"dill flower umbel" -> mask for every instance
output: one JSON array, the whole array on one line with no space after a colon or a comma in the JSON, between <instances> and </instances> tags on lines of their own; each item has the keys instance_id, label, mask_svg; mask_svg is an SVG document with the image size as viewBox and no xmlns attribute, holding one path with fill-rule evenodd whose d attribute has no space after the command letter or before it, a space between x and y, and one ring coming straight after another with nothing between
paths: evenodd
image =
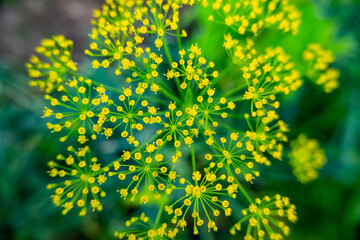
<instances>
[{"instance_id":1,"label":"dill flower umbel","mask_svg":"<svg viewBox=\"0 0 360 240\"><path fill-rule=\"evenodd\" d=\"M188 54L185 53L187 52L183 49L179 51L180 58L179 63L173 62L171 65L172 69L167 71L166 75L167 79L182 77L182 82L180 85L181 89L185 89L188 87L193 88L194 82L201 89L210 85L211 83L208 77L212 77L216 78L218 75L218 71L212 71L211 73L207 73L208 70L214 68L215 64L211 62L207 64L206 58L200 56L202 53L200 48L196 45L191 45L190 49L188 50ZM187 58L183 58L186 54Z\"/></svg>"},{"instance_id":2,"label":"dill flower umbel","mask_svg":"<svg viewBox=\"0 0 360 240\"><path fill-rule=\"evenodd\" d=\"M290 1L286 0L274 0L268 1L256 0L239 2L231 0L199 0L205 7L208 6L214 11L208 17L208 21L215 21L225 25L235 31L242 35L249 33L256 35L266 28L276 29L285 32L290 32L294 34L297 34L299 26L301 22L301 15L294 5L289 4ZM187 0L182 2L188 2Z\"/></svg>"},{"instance_id":3,"label":"dill flower umbel","mask_svg":"<svg viewBox=\"0 0 360 240\"><path fill-rule=\"evenodd\" d=\"M289 198L280 196L281 195L277 194L272 197L266 196L262 199L256 198L254 202L250 204L249 208L242 210L242 214L246 217L243 218L232 227L230 231L231 234L235 235L236 231L241 231L241 225L246 221L248 221L247 233L244 238L245 240L266 239L283 239L283 235L288 236L290 232L290 229L283 220L287 220L293 223L297 222L297 215L295 205L290 204Z\"/></svg>"},{"instance_id":4,"label":"dill flower umbel","mask_svg":"<svg viewBox=\"0 0 360 240\"><path fill-rule=\"evenodd\" d=\"M47 173L54 178L60 178L61 182L49 184L46 188L51 189L55 189L52 199L55 205L63 208L62 214L66 214L75 207L80 208L79 215L84 216L87 212L87 207L88 201L93 210L102 211L102 205L100 202L100 198L105 197L106 193L102 189L100 185L106 182L107 178L106 173L110 170L109 167L102 167L101 164L97 163L97 158L91 156L90 148L87 146L77 150L74 147L70 146L66 149L72 153L66 157L62 155L58 155L56 161L50 161L48 165L52 169Z\"/></svg>"},{"instance_id":5,"label":"dill flower umbel","mask_svg":"<svg viewBox=\"0 0 360 240\"><path fill-rule=\"evenodd\" d=\"M40 88L49 104L43 112L49 131L61 134L60 142L73 141L75 145L66 148L71 154L57 156L56 160L49 162L49 175L56 180L47 187L53 190L52 200L65 214L78 206L81 217L90 209L100 211L103 207L100 199L107 195L101 186L112 176L118 198L131 205L136 212L145 212L126 221L125 226L113 234L120 239L174 239L190 228L194 235L200 234L203 227L216 232L235 216L241 206L236 199L249 201L249 207L241 210L243 216L229 231L234 235L243 223L248 225L244 240L261 239L282 239L291 232L286 222L297 222L296 206L290 203L289 198L278 195L252 199L246 188L260 177L260 165L269 167L274 159L281 160L289 128L279 115L281 94L291 94L301 87L303 80L309 79L329 93L338 86L339 72L330 66L335 60L331 52L325 50L318 44L309 44L303 55L303 62L291 56L280 46L264 46L268 41L258 39L266 29L271 29L290 34L297 34L301 20L301 12L288 0L115 0L106 0L101 8L94 11L89 47L84 53L91 57L92 71L80 74L72 57L73 42L60 35L44 40L36 50L39 56L32 56L26 66L32 79L30 84ZM304 183L317 178L317 170L325 163L325 156L317 141L302 135L291 144L290 163L297 178ZM207 19L206 28L201 47L180 26L186 26L192 31L199 25L181 21L180 15L192 8L198 8L193 16ZM109 143L118 155L104 166L94 157L86 143L102 146L96 150L104 149ZM87 75L100 68L112 71L110 77L96 79L97 74ZM210 49L208 42L223 36L225 41L213 45L221 49ZM148 214L152 212L147 203L158 210L156 218ZM213 35L215 26L218 33Z\"/></svg>"},{"instance_id":6,"label":"dill flower umbel","mask_svg":"<svg viewBox=\"0 0 360 240\"><path fill-rule=\"evenodd\" d=\"M323 149L320 148L319 143L316 139L308 139L306 135L300 134L297 139L291 142L292 151L289 154L290 162L289 162L293 169L293 173L300 182L305 184L314 180L318 177L318 170L322 168L326 162L326 158Z\"/></svg>"},{"instance_id":7,"label":"dill flower umbel","mask_svg":"<svg viewBox=\"0 0 360 240\"><path fill-rule=\"evenodd\" d=\"M193 218L194 234L198 234L198 226L203 226L207 221L207 226L209 230L217 231L218 229L216 225L216 218L222 211L226 216L230 216L232 210L229 206L229 201L220 199L224 196L230 196L234 198L236 197L237 188L237 184L234 183L230 184L222 181L226 179L225 175L216 176L216 170L211 172L209 168L202 179L202 174L198 171L193 172L192 177L192 182L191 182L182 177L179 181L181 185L187 185L184 187L175 187L173 191L180 190L185 192L185 194L170 205L165 206L165 210L169 214L173 214L172 222L184 230L188 223L185 217L191 213L191 217Z\"/></svg>"},{"instance_id":8,"label":"dill flower umbel","mask_svg":"<svg viewBox=\"0 0 360 240\"><path fill-rule=\"evenodd\" d=\"M264 163L266 166L271 164L264 154L265 152L269 154L274 158L281 160L282 158L283 147L282 142L287 142L287 136L284 134L289 131L288 127L282 120L278 120L279 116L273 111L269 111L266 115L263 111L261 114L257 113L262 117L253 118L246 114L245 113L245 118L247 122L249 129L246 133L249 140L246 144L248 149L253 151L253 155L256 161L260 163ZM255 127L253 124L255 121Z\"/></svg>"},{"instance_id":9,"label":"dill flower umbel","mask_svg":"<svg viewBox=\"0 0 360 240\"><path fill-rule=\"evenodd\" d=\"M109 111L107 107L109 104L109 99L103 86L98 86L93 89L93 85L91 79L84 79L83 77L75 78L74 76L73 80L69 80L63 85L59 86L57 94L53 96L49 95L45 95L45 98L50 102L51 108L45 107L43 118L52 118L51 122L47 122L47 127L54 132L60 132L67 131L66 135L60 138L60 141L66 141L69 136L74 132L78 137L77 139L79 143L83 144L87 141L89 137L93 140L97 138L96 133L99 133Z\"/></svg>"},{"instance_id":10,"label":"dill flower umbel","mask_svg":"<svg viewBox=\"0 0 360 240\"><path fill-rule=\"evenodd\" d=\"M103 130L103 134L107 137L112 137L113 131L121 129L121 137L126 138L129 144L133 144L135 146L139 146L139 141L135 137L135 131L141 131L144 127L143 123L148 124L158 123L161 120L159 116L157 116L157 109L153 106L149 106L149 102L146 100L142 100L142 96L148 87L147 83L139 83L137 89L136 87L134 92L131 87L123 88L122 94L120 94L117 101L111 101L108 107L109 111L107 112L105 117L104 122L110 122L116 125L113 127L104 127L103 128L101 124L97 124L95 127ZM152 119L151 121L148 119Z\"/></svg>"},{"instance_id":11,"label":"dill flower umbel","mask_svg":"<svg viewBox=\"0 0 360 240\"><path fill-rule=\"evenodd\" d=\"M165 223L158 225L156 222L155 224L143 213L138 217L133 217L129 220L127 220L125 224L128 229L120 231L116 231L114 235L116 238L123 239L133 240L137 239L150 240L173 239L175 239L179 229L170 227Z\"/></svg>"},{"instance_id":12,"label":"dill flower umbel","mask_svg":"<svg viewBox=\"0 0 360 240\"><path fill-rule=\"evenodd\" d=\"M135 61L129 60L133 56L139 58L144 51L139 45L143 43L145 37L150 34L156 34L158 38L153 42L158 49L163 45L163 39L165 34L173 35L172 31L178 30L179 15L179 5L174 1L162 1L156 0L145 1L145 6L143 6L143 1L108 0L102 7L102 10L95 10L94 15L95 19L92 22L94 27L90 36L93 41L90 45L90 50L85 50L85 53L91 56L99 57L103 59L100 63L98 60L93 60L93 67L97 68L101 66L107 68L114 62L118 62L115 73L119 75L130 66L135 68ZM180 35L179 30L175 35Z\"/></svg>"},{"instance_id":13,"label":"dill flower umbel","mask_svg":"<svg viewBox=\"0 0 360 240\"><path fill-rule=\"evenodd\" d=\"M285 53L283 49L279 47L275 48L267 48L264 54L258 54L256 50L252 47L254 43L250 40L247 40L245 49L239 45L238 41L232 39L231 35L225 35L225 39L224 46L233 63L241 68L243 73L242 77L245 81L248 87L247 91L245 92L244 97L247 100L251 100L251 112L252 116L256 116L256 111L261 109L266 111L269 107L274 108L278 108L280 104L279 101L275 101L278 93L288 94L293 91L296 91L302 84L301 75L295 68L294 63L290 61L290 56ZM237 89L234 89L231 94L238 94ZM242 86L238 89L242 91Z\"/></svg>"},{"instance_id":14,"label":"dill flower umbel","mask_svg":"<svg viewBox=\"0 0 360 240\"><path fill-rule=\"evenodd\" d=\"M141 203L146 203L155 200L159 200L164 193L171 193L171 189L179 175L174 171L169 170L165 165L172 161L164 159L163 154L159 153L162 142L158 140L156 144L148 144L144 153L139 150L133 154L128 151L124 151L120 161L115 161L113 165L114 171L109 172L109 176L118 176L119 180L121 180L123 186L127 185L127 187L119 190L121 197L126 198L130 193L131 197L130 200L135 201L136 200ZM138 196L138 199L134 198Z\"/></svg>"},{"instance_id":15,"label":"dill flower umbel","mask_svg":"<svg viewBox=\"0 0 360 240\"><path fill-rule=\"evenodd\" d=\"M254 165L254 161L255 157L251 156L252 149L250 149L249 145L244 146L243 142L246 137L246 135L239 139L239 133L231 133L229 138L220 137L220 144L216 141L211 141L211 146L215 153L214 155L209 153L205 155L205 159L211 161L209 167L215 167L215 166L219 169L223 168L227 171L228 176L233 178L240 174L246 181L251 182L254 177L257 177L261 174L253 169Z\"/></svg>"},{"instance_id":16,"label":"dill flower umbel","mask_svg":"<svg viewBox=\"0 0 360 240\"><path fill-rule=\"evenodd\" d=\"M52 39L46 39L42 40L41 45L34 49L40 56L40 58L34 55L30 58L30 62L25 64L28 69L29 76L34 79L30 83L31 86L38 87L43 91L47 93L50 93L57 89L59 85L63 82L68 75L73 75L77 71L77 67L75 63L72 59L72 55L73 41L65 38L63 35L52 36Z\"/></svg>"},{"instance_id":17,"label":"dill flower umbel","mask_svg":"<svg viewBox=\"0 0 360 240\"><path fill-rule=\"evenodd\" d=\"M335 61L335 57L333 56L332 52L324 49L320 44L316 43L312 43L307 46L307 49L303 53L303 60L308 61L308 67L306 75L309 79L317 85L322 87L327 94L338 88L339 84L338 79L340 76L340 71L329 66Z\"/></svg>"}]
</instances>

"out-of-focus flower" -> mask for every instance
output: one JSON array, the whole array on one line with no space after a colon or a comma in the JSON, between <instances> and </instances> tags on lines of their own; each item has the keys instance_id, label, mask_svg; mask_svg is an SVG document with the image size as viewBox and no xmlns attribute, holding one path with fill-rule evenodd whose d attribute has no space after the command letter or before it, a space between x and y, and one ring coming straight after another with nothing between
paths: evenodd
<instances>
[{"instance_id":1,"label":"out-of-focus flower","mask_svg":"<svg viewBox=\"0 0 360 240\"><path fill-rule=\"evenodd\" d=\"M340 72L338 69L332 68L329 66L336 60L331 51L325 50L320 44L316 43L312 43L307 46L307 49L303 53L303 60L308 61L306 76L313 82L317 85L323 88L326 93L329 93L339 87L339 82L338 80L340 76Z\"/></svg>"},{"instance_id":2,"label":"out-of-focus flower","mask_svg":"<svg viewBox=\"0 0 360 240\"><path fill-rule=\"evenodd\" d=\"M29 76L33 79L30 83L31 86L39 87L43 92L50 93L57 89L59 86L65 79L69 75L73 75L77 71L77 67L75 63L72 59L72 55L73 41L66 39L63 35L58 35L51 38L42 40L41 45L34 49L41 56L40 58L34 55L30 59L26 66L28 68L28 72Z\"/></svg>"},{"instance_id":3,"label":"out-of-focus flower","mask_svg":"<svg viewBox=\"0 0 360 240\"><path fill-rule=\"evenodd\" d=\"M231 234L235 235L236 231L241 231L241 225L246 221L248 221L247 233L244 238L246 240L257 240L270 239L274 240L283 239L283 235L288 236L290 233L290 229L283 220L287 220L293 223L297 222L297 217L296 208L294 204L290 204L289 198L280 196L281 195L277 194L272 197L266 196L262 199L256 198L254 202L250 204L249 208L242 210L242 213L245 217L235 224L230 230Z\"/></svg>"},{"instance_id":4,"label":"out-of-focus flower","mask_svg":"<svg viewBox=\"0 0 360 240\"><path fill-rule=\"evenodd\" d=\"M289 154L290 160L290 164L293 168L293 172L297 179L302 183L306 183L310 182L314 180L318 177L318 170L322 168L326 162L326 158L325 155L324 150L320 148L319 143L316 139L310 139L305 135L301 133L296 140L291 142L292 151Z\"/></svg>"}]
</instances>

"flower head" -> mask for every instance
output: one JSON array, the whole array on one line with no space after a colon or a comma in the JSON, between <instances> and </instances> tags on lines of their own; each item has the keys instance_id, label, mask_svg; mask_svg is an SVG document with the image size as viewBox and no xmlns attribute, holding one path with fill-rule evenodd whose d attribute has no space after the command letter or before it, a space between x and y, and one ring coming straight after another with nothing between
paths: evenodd
<instances>
[{"instance_id":1,"label":"flower head","mask_svg":"<svg viewBox=\"0 0 360 240\"><path fill-rule=\"evenodd\" d=\"M131 57L141 58L141 54L145 52L139 45L143 43L145 37L150 34L156 34L157 38L154 43L159 49L163 44L163 38L165 34L178 29L179 15L179 5L174 1L167 1L167 2L155 0L146 1L146 6L143 6L143 1L137 1L133 0L129 1L115 1L111 0L102 6L102 10L95 10L94 15L95 18L92 22L94 27L90 36L93 41L90 45L90 49L85 50L85 53L91 56L100 57L103 61L93 60L93 68L97 68L101 66L105 68L109 67L114 62L118 62L115 74L120 75L122 71L131 68L136 69L135 65L135 61L131 60ZM147 64L144 60L142 64Z\"/></svg>"},{"instance_id":2,"label":"flower head","mask_svg":"<svg viewBox=\"0 0 360 240\"><path fill-rule=\"evenodd\" d=\"M165 223L161 224L160 226L156 225L143 213L138 217L133 217L129 220L127 220L125 224L128 229L120 231L115 231L115 237L119 239L124 239L133 240L137 239L150 240L175 239L179 229L170 227Z\"/></svg>"},{"instance_id":3,"label":"flower head","mask_svg":"<svg viewBox=\"0 0 360 240\"><path fill-rule=\"evenodd\" d=\"M208 19L210 21L215 21L223 24L242 35L250 33L254 34L255 36L264 29L269 28L278 30L284 32L290 32L293 34L297 34L299 26L301 22L301 15L294 5L291 5L288 0L265 1L257 0L238 2L234 2L230 0L216 0L210 5L207 0L197 0L202 2L205 7L210 6L213 12Z\"/></svg>"},{"instance_id":4,"label":"flower head","mask_svg":"<svg viewBox=\"0 0 360 240\"><path fill-rule=\"evenodd\" d=\"M245 240L266 239L283 239L283 235L288 236L290 233L290 229L285 223L282 218L294 223L297 221L297 217L296 208L294 204L290 204L289 198L280 196L281 195L277 194L272 197L266 196L262 199L255 199L254 203L250 204L249 208L241 210L244 217L231 228L230 233L235 234L236 230L240 231L242 223L248 220L247 233L244 238Z\"/></svg>"},{"instance_id":5,"label":"flower head","mask_svg":"<svg viewBox=\"0 0 360 240\"><path fill-rule=\"evenodd\" d=\"M212 168L224 169L228 174L228 178L232 179L237 175L241 174L246 181L251 182L254 177L259 177L259 172L253 169L254 165L254 159L256 158L248 153L252 153L252 149L248 149L248 144L246 147L243 143L246 136L239 138L239 133L231 133L229 138L220 137L220 144L215 140L211 141L211 146L215 153L213 154L208 153L205 155L205 159L212 162L208 165Z\"/></svg>"},{"instance_id":6,"label":"flower head","mask_svg":"<svg viewBox=\"0 0 360 240\"><path fill-rule=\"evenodd\" d=\"M119 101L111 101L109 107L109 111L105 120L105 122L110 122L116 125L113 127L102 127L103 134L105 134L108 138L112 135L115 130L121 130L121 137L126 138L129 143L135 146L139 146L139 141L135 137L135 132L142 131L144 127L143 123L148 124L158 123L161 120L157 113L157 108L150 106L148 100L142 100L142 97L145 91L149 86L145 83L139 83L137 88L133 89L131 87L123 88L123 94L118 96Z\"/></svg>"},{"instance_id":7,"label":"flower head","mask_svg":"<svg viewBox=\"0 0 360 240\"><path fill-rule=\"evenodd\" d=\"M146 148L145 152L137 151L134 155L125 150L119 161L115 161L113 165L114 171L109 173L109 176L117 176L121 180L123 185L127 184L127 187L119 190L121 196L125 198L130 194L131 196L130 200L135 201L137 196L140 203L147 203L153 200L159 200L163 193L171 194L171 189L179 175L174 171L169 170L165 165L171 161L164 159L164 155L158 152L159 148L162 144L161 141L157 141L157 144L148 144Z\"/></svg>"},{"instance_id":8,"label":"flower head","mask_svg":"<svg viewBox=\"0 0 360 240\"><path fill-rule=\"evenodd\" d=\"M282 142L286 142L288 140L285 132L289 131L286 124L280 120L276 120L280 117L273 111L269 111L267 114L263 113L259 114L261 116L256 118L252 118L247 114L245 114L245 118L248 124L249 130L245 132L248 139L249 139L245 144L247 149L252 152L256 162L262 163L266 165L271 165L270 161L266 158L264 154L265 152L269 154L273 157L277 159L281 160L282 156L283 148ZM256 122L254 127L253 122Z\"/></svg>"},{"instance_id":9,"label":"flower head","mask_svg":"<svg viewBox=\"0 0 360 240\"><path fill-rule=\"evenodd\" d=\"M218 75L218 71L213 71L210 73L207 72L215 66L214 62L207 63L206 59L201 56L201 49L196 45L191 45L187 52L183 49L179 51L180 58L179 63L175 62L171 63L172 69L167 71L166 75L167 79L177 78L181 77L182 81L180 88L185 90L188 86L192 87L195 83L201 89L210 86L211 82L209 78L210 77L216 78ZM184 56L188 56L185 58Z\"/></svg>"},{"instance_id":10,"label":"flower head","mask_svg":"<svg viewBox=\"0 0 360 240\"><path fill-rule=\"evenodd\" d=\"M201 173L198 171L193 172L192 177L192 183L183 178L179 181L181 185L186 185L183 187L176 187L173 191L180 190L183 192L183 196L170 205L166 206L165 209L169 214L174 214L172 222L183 229L187 226L186 216L191 214L192 219L193 217L194 235L198 234L198 226L202 226L206 221L209 232L212 228L215 232L218 229L215 222L218 215L222 212L227 216L231 215L231 209L227 200L223 200L220 198L224 195L228 195L234 198L236 197L237 188L237 184L234 183L230 184L222 181L226 179L226 175L217 176L215 172L208 169L203 178Z\"/></svg>"},{"instance_id":11,"label":"flower head","mask_svg":"<svg viewBox=\"0 0 360 240\"><path fill-rule=\"evenodd\" d=\"M93 139L96 139L96 133L99 133L106 117L109 112L108 106L110 101L105 92L105 88L102 86L93 87L91 79L84 79L83 77L75 78L67 82L62 86L58 88L58 92L55 96L46 95L45 98L50 102L51 108L45 108L43 117L47 118L51 118L51 122L47 122L47 127L54 132L62 132L67 131L66 135L60 138L61 141L66 141L69 136L73 133L78 136L78 142L83 144L88 140L89 136Z\"/></svg>"},{"instance_id":12,"label":"flower head","mask_svg":"<svg viewBox=\"0 0 360 240\"><path fill-rule=\"evenodd\" d=\"M279 108L279 102L275 100L278 93L288 94L292 91L296 91L302 84L302 80L300 78L300 73L294 69L294 63L290 61L290 56L286 54L280 47L276 48L270 48L266 49L266 53L253 58L249 64L242 68L243 73L243 77L246 81L248 88L244 95L244 99L251 100L251 112L254 117L257 109L265 109L266 104L274 108Z\"/></svg>"},{"instance_id":13,"label":"flower head","mask_svg":"<svg viewBox=\"0 0 360 240\"><path fill-rule=\"evenodd\" d=\"M320 44L312 43L307 46L307 49L303 53L303 60L308 61L307 77L317 85L322 87L326 93L330 93L339 86L338 78L340 77L340 73L337 69L328 67L336 60L331 51L325 50Z\"/></svg>"},{"instance_id":14,"label":"flower head","mask_svg":"<svg viewBox=\"0 0 360 240\"><path fill-rule=\"evenodd\" d=\"M58 155L56 161L50 161L48 165L52 169L48 172L51 177L62 179L60 182L47 185L48 189L55 189L52 199L56 206L60 206L64 208L62 214L66 214L75 206L81 209L78 215L82 216L86 214L87 210L86 206L90 201L90 205L93 210L102 211L102 206L99 197L105 197L106 193L102 189L100 185L106 182L107 178L105 174L109 171L109 167L102 167L101 164L97 163L97 158L91 156L90 147L86 146L76 151L71 145L67 150L72 153L66 157L62 155Z\"/></svg>"},{"instance_id":15,"label":"flower head","mask_svg":"<svg viewBox=\"0 0 360 240\"><path fill-rule=\"evenodd\" d=\"M228 117L228 112L235 109L235 105L232 101L228 101L225 97L218 98L214 98L215 94L215 89L208 88L207 92L203 96L199 94L197 98L197 104L194 104L193 109L195 109L197 114L196 113L195 119L199 129L206 131L212 131L219 126L222 121Z\"/></svg>"},{"instance_id":16,"label":"flower head","mask_svg":"<svg viewBox=\"0 0 360 240\"><path fill-rule=\"evenodd\" d=\"M58 35L51 38L42 40L41 45L34 50L42 57L40 58L34 55L30 58L30 62L25 65L28 69L29 76L34 79L30 83L29 85L39 87L43 92L50 93L57 89L67 75L68 74L73 74L77 71L77 67L75 63L72 59L72 52L73 44L72 40L66 39L63 35Z\"/></svg>"},{"instance_id":17,"label":"flower head","mask_svg":"<svg viewBox=\"0 0 360 240\"><path fill-rule=\"evenodd\" d=\"M325 152L319 147L319 142L315 139L308 139L306 135L300 134L296 140L291 142L292 151L289 153L290 161L290 165L292 166L294 174L300 182L305 183L315 180L318 176L317 170L323 167L326 162Z\"/></svg>"}]
</instances>

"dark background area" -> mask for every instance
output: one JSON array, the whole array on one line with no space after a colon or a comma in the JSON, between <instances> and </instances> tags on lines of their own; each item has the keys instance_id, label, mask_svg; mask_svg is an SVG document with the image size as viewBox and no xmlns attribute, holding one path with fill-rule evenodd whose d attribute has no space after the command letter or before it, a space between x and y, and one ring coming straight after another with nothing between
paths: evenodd
<instances>
[{"instance_id":1,"label":"dark background area","mask_svg":"<svg viewBox=\"0 0 360 240\"><path fill-rule=\"evenodd\" d=\"M119 211L121 203L116 192L108 197L107 207L102 212L89 214L81 219L74 213L63 216L60 209L53 206L46 186L51 180L47 173L47 162L64 150L64 145L58 143L55 136L49 133L41 116L45 103L36 89L30 88L24 64L42 38L61 33L74 41L74 60L85 65L89 63L86 56L82 54L88 43L88 34L91 27L90 22L93 9L101 7L103 0L9 0L0 2L0 239L108 239L124 220L126 213ZM279 34L267 33L259 43L265 46L280 44L291 55L297 57L301 56L300 48L310 41L317 41L333 51L337 59L333 66L341 70L340 88L329 94L323 93L307 82L295 95L284 98L281 110L282 119L289 124L291 131L288 138L293 139L303 131L310 137L317 138L325 151L328 161L320 173L319 179L306 185L300 184L292 174L287 160L276 162L263 174L261 180L252 186L254 192L259 194L277 192L290 197L291 201L297 205L299 220L297 224L292 226L290 239L330 240L345 239L360 239L360 78L360 27L360 2L353 0L320 0L312 1L302 0L297 2L303 14L303 22L299 36L279 37ZM205 234L203 239L212 239ZM184 19L188 23L194 19ZM197 32L190 28L189 32Z\"/></svg>"}]
</instances>

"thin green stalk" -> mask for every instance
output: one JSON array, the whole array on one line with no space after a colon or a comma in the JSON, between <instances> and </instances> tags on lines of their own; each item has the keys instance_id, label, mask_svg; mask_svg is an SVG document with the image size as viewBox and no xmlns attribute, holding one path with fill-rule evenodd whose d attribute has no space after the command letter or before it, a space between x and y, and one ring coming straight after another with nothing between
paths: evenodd
<instances>
[{"instance_id":1,"label":"thin green stalk","mask_svg":"<svg viewBox=\"0 0 360 240\"><path fill-rule=\"evenodd\" d=\"M165 202L163 200L161 204L160 203L159 209L155 222L155 227L157 227L161 219L161 216L164 209ZM171 170L169 171L173 171L175 167L175 164L172 164ZM167 187L169 183L167 183L166 186Z\"/></svg>"},{"instance_id":2,"label":"thin green stalk","mask_svg":"<svg viewBox=\"0 0 360 240\"><path fill-rule=\"evenodd\" d=\"M240 90L244 89L247 85L247 83L244 83L239 86L235 88L234 89L224 93L224 94L221 95L221 97L226 97L230 96L234 93L235 93Z\"/></svg>"},{"instance_id":3,"label":"thin green stalk","mask_svg":"<svg viewBox=\"0 0 360 240\"><path fill-rule=\"evenodd\" d=\"M193 145L191 145L191 152L192 166L193 172L197 171L196 170L196 164L195 157L195 153Z\"/></svg>"},{"instance_id":4,"label":"thin green stalk","mask_svg":"<svg viewBox=\"0 0 360 240\"><path fill-rule=\"evenodd\" d=\"M164 204L163 203L159 206L159 210L155 221L155 227L157 227L160 221L162 213L164 208Z\"/></svg>"},{"instance_id":5,"label":"thin green stalk","mask_svg":"<svg viewBox=\"0 0 360 240\"><path fill-rule=\"evenodd\" d=\"M250 204L254 202L253 201L252 199L245 190L239 181L236 177L234 177L235 181L238 185L238 187L241 192L249 202Z\"/></svg>"},{"instance_id":6,"label":"thin green stalk","mask_svg":"<svg viewBox=\"0 0 360 240\"><path fill-rule=\"evenodd\" d=\"M174 95L172 95L165 90L160 89L160 90L159 92L165 96L175 101L176 102L182 103L180 102L182 102L179 98Z\"/></svg>"},{"instance_id":7,"label":"thin green stalk","mask_svg":"<svg viewBox=\"0 0 360 240\"><path fill-rule=\"evenodd\" d=\"M179 50L181 50L182 49L181 36L180 32L180 28L178 25L177 32L177 42Z\"/></svg>"},{"instance_id":8,"label":"thin green stalk","mask_svg":"<svg viewBox=\"0 0 360 240\"><path fill-rule=\"evenodd\" d=\"M168 45L164 37L163 40L164 45L163 45L165 53L169 62L169 65L171 65L173 61L170 53ZM180 87L180 81L178 77L175 77L175 79L177 87L179 93L182 94L182 89Z\"/></svg>"}]
</instances>

